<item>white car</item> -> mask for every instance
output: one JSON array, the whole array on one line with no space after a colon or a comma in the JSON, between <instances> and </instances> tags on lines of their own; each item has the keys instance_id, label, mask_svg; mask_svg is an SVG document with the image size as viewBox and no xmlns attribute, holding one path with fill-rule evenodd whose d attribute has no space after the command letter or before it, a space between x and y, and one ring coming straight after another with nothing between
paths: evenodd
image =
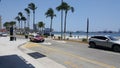
<instances>
[{"instance_id":1,"label":"white car","mask_svg":"<svg viewBox=\"0 0 120 68\"><path fill-rule=\"evenodd\" d=\"M119 50L120 52L120 40L115 38L111 36L91 36L93 37L89 38L89 44L90 46L88 47L93 47L100 46L107 47L113 49L113 50L118 52Z\"/></svg>"},{"instance_id":2,"label":"white car","mask_svg":"<svg viewBox=\"0 0 120 68\"><path fill-rule=\"evenodd\" d=\"M7 37L9 35L6 33L2 33L1 36L3 37Z\"/></svg>"}]
</instances>

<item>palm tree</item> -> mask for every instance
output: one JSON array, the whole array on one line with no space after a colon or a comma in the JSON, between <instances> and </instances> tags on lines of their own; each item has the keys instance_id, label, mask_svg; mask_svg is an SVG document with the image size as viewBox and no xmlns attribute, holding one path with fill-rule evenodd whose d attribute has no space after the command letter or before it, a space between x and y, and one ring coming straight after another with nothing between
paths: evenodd
<instances>
[{"instance_id":1,"label":"palm tree","mask_svg":"<svg viewBox=\"0 0 120 68\"><path fill-rule=\"evenodd\" d=\"M21 25L20 29L22 29L22 20L23 14L24 13L20 12L18 14L20 18L20 21Z\"/></svg>"},{"instance_id":2,"label":"palm tree","mask_svg":"<svg viewBox=\"0 0 120 68\"><path fill-rule=\"evenodd\" d=\"M10 24L9 22L6 22L2 25L7 29L5 30L9 30Z\"/></svg>"},{"instance_id":3,"label":"palm tree","mask_svg":"<svg viewBox=\"0 0 120 68\"><path fill-rule=\"evenodd\" d=\"M24 21L24 30L26 30L26 19L27 21L26 17L22 16L21 20Z\"/></svg>"},{"instance_id":4,"label":"palm tree","mask_svg":"<svg viewBox=\"0 0 120 68\"><path fill-rule=\"evenodd\" d=\"M12 22L6 22L2 25L7 28L5 29L8 30L9 30L10 27L16 25L16 22L14 21L10 21Z\"/></svg>"},{"instance_id":5,"label":"palm tree","mask_svg":"<svg viewBox=\"0 0 120 68\"><path fill-rule=\"evenodd\" d=\"M55 13L54 15L54 10L51 8L50 7L46 13L45 12L46 17L50 17L51 18L50 29L50 37L51 35L52 29L52 25L53 19L56 15Z\"/></svg>"},{"instance_id":6,"label":"palm tree","mask_svg":"<svg viewBox=\"0 0 120 68\"><path fill-rule=\"evenodd\" d=\"M38 26L40 29L41 34L43 34L43 28L45 28L45 22L44 24L41 20L41 22L38 22Z\"/></svg>"},{"instance_id":7,"label":"palm tree","mask_svg":"<svg viewBox=\"0 0 120 68\"><path fill-rule=\"evenodd\" d=\"M74 8L69 5L65 2L62 2L62 4L56 8L58 11L63 10L65 12L65 16L64 19L65 17L64 22L64 40L66 37L66 24L67 14L70 9L73 13L74 12Z\"/></svg>"},{"instance_id":8,"label":"palm tree","mask_svg":"<svg viewBox=\"0 0 120 68\"><path fill-rule=\"evenodd\" d=\"M23 9L26 11L27 15L27 21L28 31L30 26L30 24L29 26L30 18L30 10L27 8Z\"/></svg>"},{"instance_id":9,"label":"palm tree","mask_svg":"<svg viewBox=\"0 0 120 68\"><path fill-rule=\"evenodd\" d=\"M61 5L60 5L57 7L56 8L57 11L61 11L61 41L63 37L63 7L61 6L63 2L63 0L61 0Z\"/></svg>"},{"instance_id":10,"label":"palm tree","mask_svg":"<svg viewBox=\"0 0 120 68\"><path fill-rule=\"evenodd\" d=\"M14 20L17 20L19 25L19 30L20 28L20 17L18 16L14 18L16 19Z\"/></svg>"},{"instance_id":11,"label":"palm tree","mask_svg":"<svg viewBox=\"0 0 120 68\"><path fill-rule=\"evenodd\" d=\"M9 22L11 26L12 26L16 25L16 22L14 21L10 21L12 22Z\"/></svg>"},{"instance_id":12,"label":"palm tree","mask_svg":"<svg viewBox=\"0 0 120 68\"><path fill-rule=\"evenodd\" d=\"M65 16L64 25L64 40L66 37L66 24L67 14L70 9L72 13L73 11L74 13L74 8L70 6L66 3L62 3L65 5L63 6L66 6L65 12Z\"/></svg>"},{"instance_id":13,"label":"palm tree","mask_svg":"<svg viewBox=\"0 0 120 68\"><path fill-rule=\"evenodd\" d=\"M34 3L30 3L29 5L28 3L28 8L32 10L33 12L33 30L35 30L35 11L37 8L35 4Z\"/></svg>"}]
</instances>

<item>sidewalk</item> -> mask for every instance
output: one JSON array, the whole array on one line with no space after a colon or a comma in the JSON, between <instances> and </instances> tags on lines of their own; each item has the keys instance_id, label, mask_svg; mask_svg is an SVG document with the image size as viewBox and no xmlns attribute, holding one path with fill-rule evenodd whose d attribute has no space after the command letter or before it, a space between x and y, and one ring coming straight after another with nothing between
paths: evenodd
<instances>
[{"instance_id":1,"label":"sidewalk","mask_svg":"<svg viewBox=\"0 0 120 68\"><path fill-rule=\"evenodd\" d=\"M38 53L27 49L23 47L22 48L18 46L25 44L27 41L28 43L28 39L18 39L15 41L9 41L9 37L0 37L0 68L57 68L55 67L60 68L65 68L63 65L59 64L54 61L50 59L45 56L46 57L37 58L37 59L30 56L29 55L33 55L31 54L34 53L38 54ZM28 52L29 54L28 56Z\"/></svg>"}]
</instances>

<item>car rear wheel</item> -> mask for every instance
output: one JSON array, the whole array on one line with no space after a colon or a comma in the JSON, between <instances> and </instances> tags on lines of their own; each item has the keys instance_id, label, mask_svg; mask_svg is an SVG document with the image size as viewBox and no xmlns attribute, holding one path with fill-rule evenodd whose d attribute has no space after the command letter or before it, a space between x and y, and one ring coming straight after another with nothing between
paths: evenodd
<instances>
[{"instance_id":1,"label":"car rear wheel","mask_svg":"<svg viewBox=\"0 0 120 68\"><path fill-rule=\"evenodd\" d=\"M40 41L43 42L44 42L44 40Z\"/></svg>"},{"instance_id":2,"label":"car rear wheel","mask_svg":"<svg viewBox=\"0 0 120 68\"><path fill-rule=\"evenodd\" d=\"M120 46L116 45L114 47L113 45L113 50L116 52L120 52Z\"/></svg>"},{"instance_id":3,"label":"car rear wheel","mask_svg":"<svg viewBox=\"0 0 120 68\"><path fill-rule=\"evenodd\" d=\"M96 46L97 45L93 42L91 42L89 43L90 47L89 45L90 48L95 48Z\"/></svg>"}]
</instances>

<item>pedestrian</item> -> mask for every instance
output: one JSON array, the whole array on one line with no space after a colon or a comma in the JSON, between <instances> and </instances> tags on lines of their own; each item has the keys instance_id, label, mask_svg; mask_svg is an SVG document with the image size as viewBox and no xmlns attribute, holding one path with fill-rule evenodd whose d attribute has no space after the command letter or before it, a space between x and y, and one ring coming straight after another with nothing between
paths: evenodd
<instances>
[{"instance_id":1,"label":"pedestrian","mask_svg":"<svg viewBox=\"0 0 120 68\"><path fill-rule=\"evenodd\" d=\"M10 41L13 41L13 26L11 26L10 29Z\"/></svg>"}]
</instances>

